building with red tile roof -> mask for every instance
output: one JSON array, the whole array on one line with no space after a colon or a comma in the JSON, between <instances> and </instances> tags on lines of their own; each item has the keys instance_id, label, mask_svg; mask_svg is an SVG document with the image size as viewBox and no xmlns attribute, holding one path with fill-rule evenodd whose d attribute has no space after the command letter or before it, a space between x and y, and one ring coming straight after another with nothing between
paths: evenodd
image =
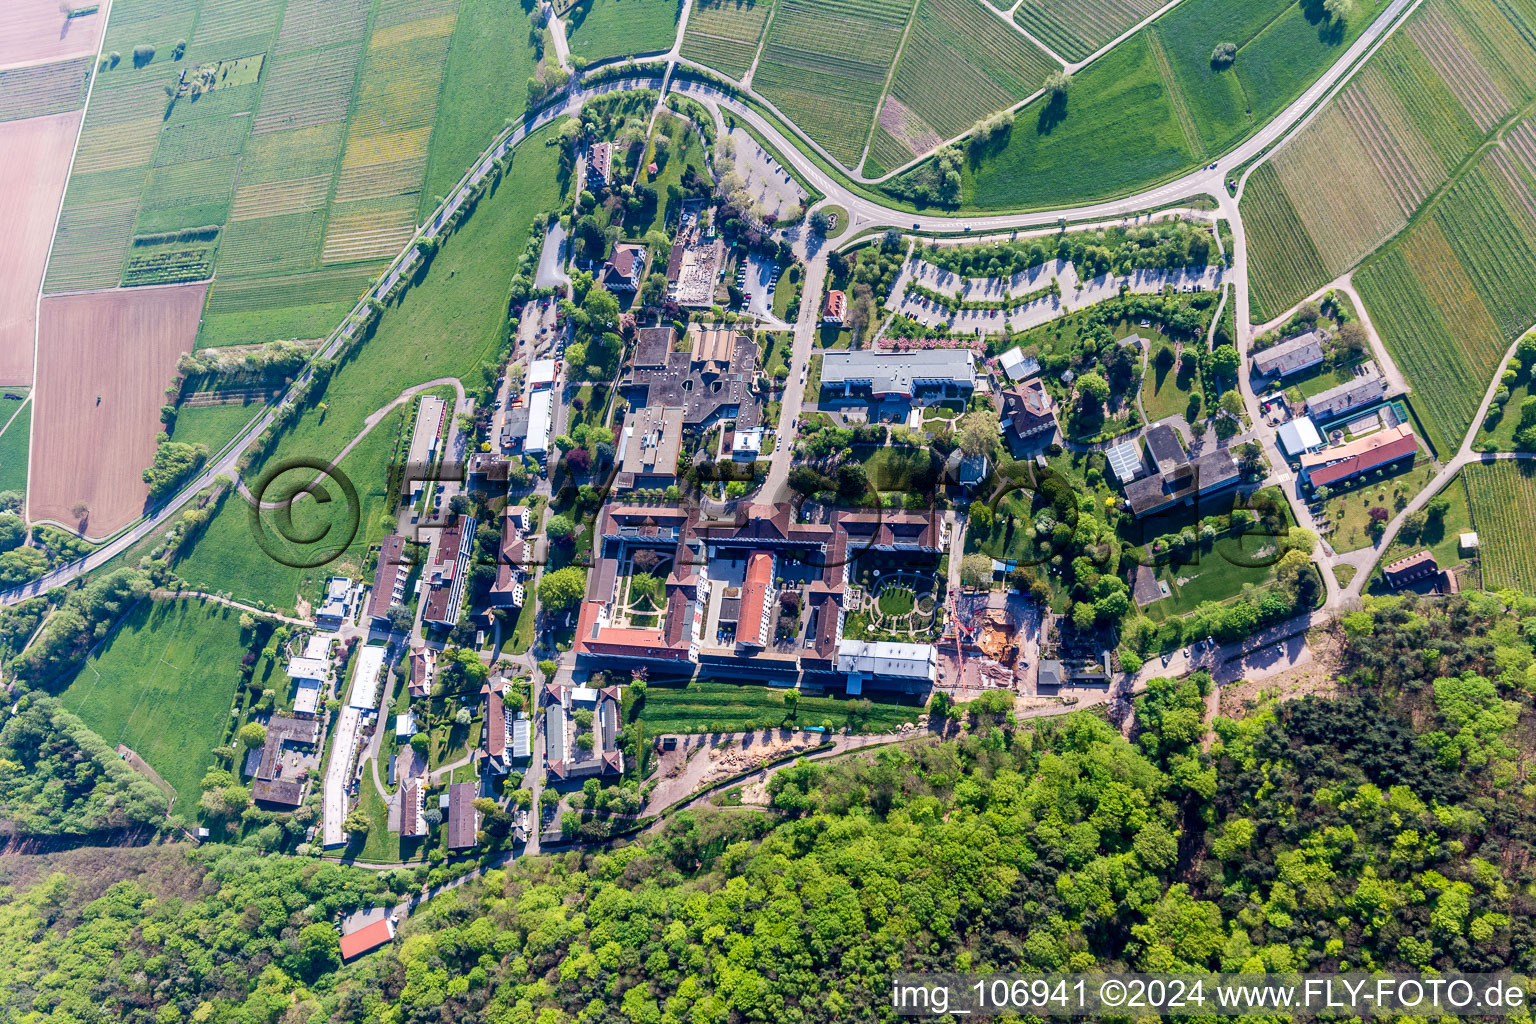
<instances>
[{"instance_id":1,"label":"building with red tile roof","mask_svg":"<svg viewBox=\"0 0 1536 1024\"><path fill-rule=\"evenodd\" d=\"M362 928L340 936L340 952L344 961L349 961L391 942L395 934L395 926L392 919L387 916Z\"/></svg>"},{"instance_id":2,"label":"building with red tile roof","mask_svg":"<svg viewBox=\"0 0 1536 1024\"><path fill-rule=\"evenodd\" d=\"M1401 459L1413 457L1418 449L1418 441L1407 423L1379 431L1350 442L1303 454L1300 458L1302 477L1313 487L1330 486Z\"/></svg>"}]
</instances>

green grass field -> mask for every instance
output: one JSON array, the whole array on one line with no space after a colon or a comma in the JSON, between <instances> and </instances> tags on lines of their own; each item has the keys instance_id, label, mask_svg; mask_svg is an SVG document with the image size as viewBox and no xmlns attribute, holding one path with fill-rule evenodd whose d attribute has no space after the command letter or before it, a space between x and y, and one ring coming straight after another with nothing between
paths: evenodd
<instances>
[{"instance_id":1,"label":"green grass field","mask_svg":"<svg viewBox=\"0 0 1536 1024\"><path fill-rule=\"evenodd\" d=\"M1141 399L1147 422L1155 422L1174 415L1183 416L1187 411L1191 396L1200 390L1194 352L1187 352L1176 370L1172 361L1165 367L1159 364L1155 347L1142 383ZM1165 345L1158 347L1173 348Z\"/></svg>"},{"instance_id":2,"label":"green grass field","mask_svg":"<svg viewBox=\"0 0 1536 1024\"><path fill-rule=\"evenodd\" d=\"M529 41L530 19L522 4L478 0L459 0L457 21L451 45L430 146L420 214L424 220L436 198L447 193L509 119L519 116L526 106L528 78L535 73L535 52Z\"/></svg>"},{"instance_id":3,"label":"green grass field","mask_svg":"<svg viewBox=\"0 0 1536 1024\"><path fill-rule=\"evenodd\" d=\"M1368 479L1358 479L1335 490L1324 504L1327 517L1334 527L1326 539L1337 552L1349 552L1374 543L1370 531L1369 510L1374 507L1384 507L1394 516L1434 478L1438 467L1431 459L1421 456L1411 464L1391 471L1382 479L1375 479L1375 472L1368 474Z\"/></svg>"},{"instance_id":4,"label":"green grass field","mask_svg":"<svg viewBox=\"0 0 1536 1024\"><path fill-rule=\"evenodd\" d=\"M1148 605L1145 609L1147 616L1160 621L1169 617L1188 615L1206 601L1226 601L1241 594L1246 585L1265 586L1274 579L1273 565L1244 564L1273 559L1272 540L1238 539L1224 536L1202 546L1197 559L1191 564L1159 566L1154 570L1158 578L1168 584L1172 596ZM1269 545L1271 550L1266 554L1262 545Z\"/></svg>"},{"instance_id":5,"label":"green grass field","mask_svg":"<svg viewBox=\"0 0 1536 1024\"><path fill-rule=\"evenodd\" d=\"M244 645L238 623L241 611L194 600L164 601L142 600L71 680L59 698L66 709L78 715L110 744L123 743L138 752L177 792L176 812L193 815L201 792L200 780L210 764L210 751L223 743L233 696L240 676Z\"/></svg>"},{"instance_id":6,"label":"green grass field","mask_svg":"<svg viewBox=\"0 0 1536 1024\"><path fill-rule=\"evenodd\" d=\"M1438 522L1429 521L1421 534L1408 537L1401 532L1380 560L1382 565L1427 548L1434 556L1438 565L1444 569L1463 561L1463 555L1459 549L1459 535L1473 530L1467 498L1467 488L1462 475L1455 476L1439 493L1450 503L1447 512Z\"/></svg>"},{"instance_id":7,"label":"green grass field","mask_svg":"<svg viewBox=\"0 0 1536 1024\"><path fill-rule=\"evenodd\" d=\"M713 731L742 731L750 721L760 728L779 725L787 713L784 689L745 684L709 681L695 681L681 687L651 683L639 715L648 735ZM848 725L861 732L887 732L915 719L922 709L917 704L874 703L867 714L859 714L855 703L846 699L802 696L798 700L797 722L811 727L829 722L835 730Z\"/></svg>"},{"instance_id":8,"label":"green grass field","mask_svg":"<svg viewBox=\"0 0 1536 1024\"><path fill-rule=\"evenodd\" d=\"M1383 8L1360 9L1341 32L1319 18L1320 5L1303 5L1274 0L1185 0L1144 32L1129 39L1076 74L1065 102L1041 98L1020 110L1007 143L966 162L961 208L980 210L1020 209L1112 198L1165 179L1231 147L1270 118L1315 80L1367 26L1373 13ZM1240 48L1236 62L1223 72L1212 69L1211 52L1218 42L1232 42Z\"/></svg>"},{"instance_id":9,"label":"green grass field","mask_svg":"<svg viewBox=\"0 0 1536 1024\"><path fill-rule=\"evenodd\" d=\"M187 443L207 445L210 452L217 452L261 411L261 402L250 402L225 405L196 407L183 407L178 411L171 440Z\"/></svg>"},{"instance_id":10,"label":"green grass field","mask_svg":"<svg viewBox=\"0 0 1536 1024\"><path fill-rule=\"evenodd\" d=\"M594 62L616 57L659 52L669 49L674 41L680 8L679 0L578 0L566 14L568 43L571 55Z\"/></svg>"},{"instance_id":11,"label":"green grass field","mask_svg":"<svg viewBox=\"0 0 1536 1024\"><path fill-rule=\"evenodd\" d=\"M7 398L0 401L0 427L5 427L0 436L0 491L10 490L25 491L27 481L30 434L31 403ZM19 389L12 389L12 393L20 393Z\"/></svg>"},{"instance_id":12,"label":"green grass field","mask_svg":"<svg viewBox=\"0 0 1536 1024\"><path fill-rule=\"evenodd\" d=\"M1536 464L1528 461L1501 461L1492 463L1472 463L1463 471L1470 497L1472 519L1480 539L1484 585L1495 590L1509 587L1529 593L1536 593L1536 546L1530 543L1530 510L1536 503Z\"/></svg>"}]
</instances>

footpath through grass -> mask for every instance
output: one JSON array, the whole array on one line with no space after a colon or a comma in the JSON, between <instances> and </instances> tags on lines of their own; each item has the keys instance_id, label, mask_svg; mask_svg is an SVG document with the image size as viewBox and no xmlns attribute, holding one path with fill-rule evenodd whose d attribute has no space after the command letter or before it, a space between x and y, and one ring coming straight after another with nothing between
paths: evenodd
<instances>
[{"instance_id":1,"label":"footpath through grass","mask_svg":"<svg viewBox=\"0 0 1536 1024\"><path fill-rule=\"evenodd\" d=\"M222 745L245 650L239 625L240 610L193 599L141 602L91 659L75 674L59 697L64 707L78 716L109 744L126 744L143 757L177 792L175 811L194 815L213 747Z\"/></svg>"}]
</instances>

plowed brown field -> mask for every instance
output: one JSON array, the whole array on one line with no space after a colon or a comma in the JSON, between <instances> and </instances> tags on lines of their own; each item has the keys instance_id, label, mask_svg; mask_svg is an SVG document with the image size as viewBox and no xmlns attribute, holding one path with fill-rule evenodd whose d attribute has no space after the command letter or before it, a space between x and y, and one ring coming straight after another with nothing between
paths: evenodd
<instances>
[{"instance_id":1,"label":"plowed brown field","mask_svg":"<svg viewBox=\"0 0 1536 1024\"><path fill-rule=\"evenodd\" d=\"M140 474L153 459L155 435L162 429L159 414L180 353L192 351L208 284L198 283L45 297L42 306L27 509L30 520L53 520L72 528L77 523L71 509L82 501L88 508L87 536L103 538L141 515L148 492Z\"/></svg>"},{"instance_id":2,"label":"plowed brown field","mask_svg":"<svg viewBox=\"0 0 1536 1024\"><path fill-rule=\"evenodd\" d=\"M6 226L6 244L0 248L0 385L32 384L36 301L50 247L57 213L68 176L70 160L81 114L74 112L0 123L0 203L0 223Z\"/></svg>"}]
</instances>

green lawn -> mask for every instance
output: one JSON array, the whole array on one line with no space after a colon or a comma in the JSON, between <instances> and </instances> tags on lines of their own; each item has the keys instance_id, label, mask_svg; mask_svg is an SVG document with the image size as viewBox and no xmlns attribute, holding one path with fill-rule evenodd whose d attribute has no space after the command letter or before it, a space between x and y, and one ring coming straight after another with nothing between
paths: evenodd
<instances>
[{"instance_id":1,"label":"green lawn","mask_svg":"<svg viewBox=\"0 0 1536 1024\"><path fill-rule=\"evenodd\" d=\"M1164 344L1153 348L1146 373L1143 378L1141 399L1148 422L1155 422L1174 415L1186 415L1191 396L1199 391L1198 369L1196 365L1196 353L1187 350L1176 372L1171 359L1166 366L1160 364L1157 357L1159 349L1166 349L1172 356L1173 346Z\"/></svg>"},{"instance_id":2,"label":"green lawn","mask_svg":"<svg viewBox=\"0 0 1536 1024\"><path fill-rule=\"evenodd\" d=\"M777 726L786 716L785 689L712 681L695 681L680 687L651 682L639 715L648 735L712 731L742 731L749 720L759 727ZM817 726L829 721L836 730L849 725L862 732L891 732L902 723L915 721L921 708L915 704L873 703L867 713L859 712L858 702L842 698L802 697L798 699L797 721L803 726Z\"/></svg>"},{"instance_id":3,"label":"green lawn","mask_svg":"<svg viewBox=\"0 0 1536 1024\"><path fill-rule=\"evenodd\" d=\"M675 38L680 5L678 0L579 0L566 14L568 40L571 54L594 62L614 57L661 52L670 48Z\"/></svg>"},{"instance_id":4,"label":"green lawn","mask_svg":"<svg viewBox=\"0 0 1536 1024\"><path fill-rule=\"evenodd\" d=\"M1172 596L1147 606L1145 610L1149 617L1157 620L1189 614L1206 601L1224 601L1239 595L1247 584L1263 586L1273 580L1274 540L1268 537L1235 538L1223 536L1210 543L1201 544L1198 556L1189 564L1159 566L1155 570L1157 577L1168 584ZM1258 565L1253 562L1272 563Z\"/></svg>"},{"instance_id":5,"label":"green lawn","mask_svg":"<svg viewBox=\"0 0 1536 1024\"><path fill-rule=\"evenodd\" d=\"M647 204L638 212L626 215L624 225L625 237L639 240L654 227L661 228L666 221L668 186L680 185L686 170L691 167L707 181L709 177L704 148L690 122L669 114L658 115L653 135L639 171L639 182L655 191L656 202ZM661 138L666 140L664 151L658 155L657 143ZM648 169L653 162L658 165L656 174L652 175Z\"/></svg>"},{"instance_id":6,"label":"green lawn","mask_svg":"<svg viewBox=\"0 0 1536 1024\"><path fill-rule=\"evenodd\" d=\"M2 399L0 403L0 426L5 428L0 435L0 491L7 490L25 491L27 480L32 405L13 399Z\"/></svg>"},{"instance_id":7,"label":"green lawn","mask_svg":"<svg viewBox=\"0 0 1536 1024\"><path fill-rule=\"evenodd\" d=\"M1383 565L1427 548L1431 551L1440 567L1445 568L1460 563L1464 559L1458 547L1460 533L1474 532L1468 505L1466 488L1462 475L1458 474L1438 493L1449 501L1449 508L1439 521L1429 520L1422 533L1409 537L1402 530L1381 559Z\"/></svg>"},{"instance_id":8,"label":"green lawn","mask_svg":"<svg viewBox=\"0 0 1536 1024\"><path fill-rule=\"evenodd\" d=\"M79 716L109 744L124 743L141 755L177 792L176 812L193 815L201 793L201 778L211 763L210 750L222 744L245 650L238 622L240 610L189 600L140 602L122 625L108 637L101 649L75 674L59 698L65 707Z\"/></svg>"},{"instance_id":9,"label":"green lawn","mask_svg":"<svg viewBox=\"0 0 1536 1024\"><path fill-rule=\"evenodd\" d=\"M1431 459L1420 455L1410 466L1377 479L1377 471L1366 474L1366 479L1331 495L1324 504L1325 512L1334 529L1328 536L1329 543L1337 552L1347 552L1372 544L1374 540L1370 533L1370 508L1384 507L1393 517L1430 482L1439 468Z\"/></svg>"},{"instance_id":10,"label":"green lawn","mask_svg":"<svg viewBox=\"0 0 1536 1024\"><path fill-rule=\"evenodd\" d=\"M781 320L787 320L788 310L800 296L803 268L797 262L783 271L774 289L773 314Z\"/></svg>"},{"instance_id":11,"label":"green lawn","mask_svg":"<svg viewBox=\"0 0 1536 1024\"><path fill-rule=\"evenodd\" d=\"M445 195L508 120L518 117L526 107L528 79L533 76L537 64L530 38L531 21L525 5L494 0L461 0L431 138L426 178L421 195L421 215L424 219L439 197Z\"/></svg>"},{"instance_id":12,"label":"green lawn","mask_svg":"<svg viewBox=\"0 0 1536 1024\"><path fill-rule=\"evenodd\" d=\"M250 402L216 406L184 407L178 411L172 435L172 440L193 444L206 444L211 452L217 452L261 411L262 402Z\"/></svg>"}]
</instances>

